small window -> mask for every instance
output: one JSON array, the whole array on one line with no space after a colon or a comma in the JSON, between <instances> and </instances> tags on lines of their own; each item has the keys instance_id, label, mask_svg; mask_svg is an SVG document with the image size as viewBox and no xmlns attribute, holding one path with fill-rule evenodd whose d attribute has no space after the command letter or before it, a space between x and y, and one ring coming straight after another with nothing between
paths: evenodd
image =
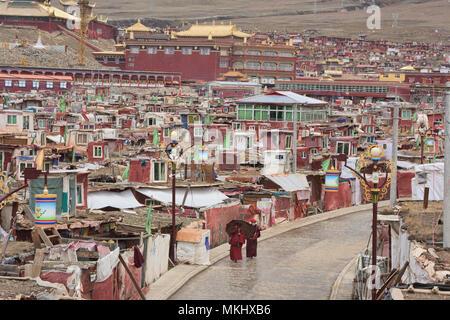
<instances>
[{"instance_id":1,"label":"small window","mask_svg":"<svg viewBox=\"0 0 450 320\"><path fill-rule=\"evenodd\" d=\"M165 47L164 52L165 50L165 54L174 54L174 47Z\"/></svg>"},{"instance_id":2,"label":"small window","mask_svg":"<svg viewBox=\"0 0 450 320\"><path fill-rule=\"evenodd\" d=\"M140 49L140 48L136 46L132 46L131 48L130 46L130 53L134 54L138 54Z\"/></svg>"},{"instance_id":3,"label":"small window","mask_svg":"<svg viewBox=\"0 0 450 320\"><path fill-rule=\"evenodd\" d=\"M203 130L200 126L199 128L194 128L194 137L202 137L203 135Z\"/></svg>"},{"instance_id":4,"label":"small window","mask_svg":"<svg viewBox=\"0 0 450 320\"><path fill-rule=\"evenodd\" d=\"M67 82L60 82L60 88L63 89L67 89Z\"/></svg>"},{"instance_id":5,"label":"small window","mask_svg":"<svg viewBox=\"0 0 450 320\"><path fill-rule=\"evenodd\" d=\"M84 205L84 186L81 184L77 184L76 187L76 200L77 198L76 204L79 205Z\"/></svg>"},{"instance_id":6,"label":"small window","mask_svg":"<svg viewBox=\"0 0 450 320\"><path fill-rule=\"evenodd\" d=\"M292 147L292 136L288 135L287 137L286 135L286 141L285 148L287 149Z\"/></svg>"},{"instance_id":7,"label":"small window","mask_svg":"<svg viewBox=\"0 0 450 320\"><path fill-rule=\"evenodd\" d=\"M202 47L200 49L200 54L203 55L209 55L210 53L210 48Z\"/></svg>"},{"instance_id":8,"label":"small window","mask_svg":"<svg viewBox=\"0 0 450 320\"><path fill-rule=\"evenodd\" d=\"M54 83L51 81L47 81L46 84L46 88L49 89L53 89L54 87Z\"/></svg>"},{"instance_id":9,"label":"small window","mask_svg":"<svg viewBox=\"0 0 450 320\"><path fill-rule=\"evenodd\" d=\"M87 134L78 134L77 137L77 144L84 145L88 144L87 143Z\"/></svg>"},{"instance_id":10,"label":"small window","mask_svg":"<svg viewBox=\"0 0 450 320\"><path fill-rule=\"evenodd\" d=\"M94 146L94 158L102 158L103 154L103 150L102 146Z\"/></svg>"},{"instance_id":11,"label":"small window","mask_svg":"<svg viewBox=\"0 0 450 320\"><path fill-rule=\"evenodd\" d=\"M318 152L318 150L314 148L310 150L310 153L313 154L317 154Z\"/></svg>"},{"instance_id":12,"label":"small window","mask_svg":"<svg viewBox=\"0 0 450 320\"><path fill-rule=\"evenodd\" d=\"M307 157L307 153L303 151L301 151L300 154L302 159L306 159Z\"/></svg>"},{"instance_id":13,"label":"small window","mask_svg":"<svg viewBox=\"0 0 450 320\"><path fill-rule=\"evenodd\" d=\"M35 81L37 80L33 81L32 82L32 88L35 89L39 89L40 84L39 81Z\"/></svg>"},{"instance_id":14,"label":"small window","mask_svg":"<svg viewBox=\"0 0 450 320\"><path fill-rule=\"evenodd\" d=\"M8 124L12 125L17 124L17 115L8 115L7 118L7 124Z\"/></svg>"},{"instance_id":15,"label":"small window","mask_svg":"<svg viewBox=\"0 0 450 320\"><path fill-rule=\"evenodd\" d=\"M5 87L12 87L12 80L5 80L4 83Z\"/></svg>"},{"instance_id":16,"label":"small window","mask_svg":"<svg viewBox=\"0 0 450 320\"><path fill-rule=\"evenodd\" d=\"M148 54L156 54L157 52L157 47L148 47L147 50Z\"/></svg>"},{"instance_id":17,"label":"small window","mask_svg":"<svg viewBox=\"0 0 450 320\"><path fill-rule=\"evenodd\" d=\"M97 32L98 34L102 34L102 29L101 28L97 28Z\"/></svg>"},{"instance_id":18,"label":"small window","mask_svg":"<svg viewBox=\"0 0 450 320\"><path fill-rule=\"evenodd\" d=\"M159 161L153 163L153 181L156 182L165 182L166 180L166 169L167 163L165 162L159 162Z\"/></svg>"},{"instance_id":19,"label":"small window","mask_svg":"<svg viewBox=\"0 0 450 320\"><path fill-rule=\"evenodd\" d=\"M281 160L284 159L284 155L280 154L276 155L275 154L275 159Z\"/></svg>"},{"instance_id":20,"label":"small window","mask_svg":"<svg viewBox=\"0 0 450 320\"><path fill-rule=\"evenodd\" d=\"M46 121L42 119L41 119L39 120L38 121L38 128L45 129L46 127Z\"/></svg>"},{"instance_id":21,"label":"small window","mask_svg":"<svg viewBox=\"0 0 450 320\"><path fill-rule=\"evenodd\" d=\"M182 50L182 54L185 55L191 55L192 53L192 47L183 47Z\"/></svg>"},{"instance_id":22,"label":"small window","mask_svg":"<svg viewBox=\"0 0 450 320\"><path fill-rule=\"evenodd\" d=\"M18 87L21 88L26 88L26 81L24 80L19 80L18 83Z\"/></svg>"}]
</instances>

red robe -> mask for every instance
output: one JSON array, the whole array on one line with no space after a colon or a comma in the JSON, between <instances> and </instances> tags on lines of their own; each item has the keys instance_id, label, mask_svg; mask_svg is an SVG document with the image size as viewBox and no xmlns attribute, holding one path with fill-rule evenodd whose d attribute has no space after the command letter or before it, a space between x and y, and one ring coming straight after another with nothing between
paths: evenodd
<instances>
[{"instance_id":1,"label":"red robe","mask_svg":"<svg viewBox=\"0 0 450 320\"><path fill-rule=\"evenodd\" d=\"M262 230L258 227L255 233L251 237L247 239L246 254L247 257L256 257L257 255L257 238L260 237L260 230Z\"/></svg>"},{"instance_id":2,"label":"red robe","mask_svg":"<svg viewBox=\"0 0 450 320\"><path fill-rule=\"evenodd\" d=\"M233 233L231 238L229 242L230 246L230 259L234 261L237 260L242 260L242 247L245 242L245 237L243 233L239 233L235 232L237 233Z\"/></svg>"}]
</instances>

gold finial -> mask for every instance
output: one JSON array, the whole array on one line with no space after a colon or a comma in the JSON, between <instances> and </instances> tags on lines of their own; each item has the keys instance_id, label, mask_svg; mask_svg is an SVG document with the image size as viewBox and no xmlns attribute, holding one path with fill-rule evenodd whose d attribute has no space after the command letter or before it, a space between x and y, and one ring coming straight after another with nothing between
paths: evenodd
<instances>
[{"instance_id":1,"label":"gold finial","mask_svg":"<svg viewBox=\"0 0 450 320\"><path fill-rule=\"evenodd\" d=\"M247 37L244 37L244 43L247 43Z\"/></svg>"},{"instance_id":2,"label":"gold finial","mask_svg":"<svg viewBox=\"0 0 450 320\"><path fill-rule=\"evenodd\" d=\"M130 39L133 40L134 38L134 33L132 30L130 33Z\"/></svg>"},{"instance_id":3,"label":"gold finial","mask_svg":"<svg viewBox=\"0 0 450 320\"><path fill-rule=\"evenodd\" d=\"M212 25L215 25L216 24L214 19L212 22Z\"/></svg>"},{"instance_id":4,"label":"gold finial","mask_svg":"<svg viewBox=\"0 0 450 320\"><path fill-rule=\"evenodd\" d=\"M208 40L212 40L212 33L210 32L209 31Z\"/></svg>"},{"instance_id":5,"label":"gold finial","mask_svg":"<svg viewBox=\"0 0 450 320\"><path fill-rule=\"evenodd\" d=\"M139 17L137 23L141 23L141 19Z\"/></svg>"}]
</instances>

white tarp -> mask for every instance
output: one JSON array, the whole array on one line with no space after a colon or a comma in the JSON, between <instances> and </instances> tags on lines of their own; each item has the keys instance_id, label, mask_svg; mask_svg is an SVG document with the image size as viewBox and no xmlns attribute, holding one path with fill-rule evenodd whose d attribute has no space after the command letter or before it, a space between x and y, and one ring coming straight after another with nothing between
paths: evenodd
<instances>
[{"instance_id":1,"label":"white tarp","mask_svg":"<svg viewBox=\"0 0 450 320\"><path fill-rule=\"evenodd\" d=\"M59 143L64 143L65 141L63 136L59 135L54 135L56 136L47 136L47 139L51 140L52 142Z\"/></svg>"},{"instance_id":2,"label":"white tarp","mask_svg":"<svg viewBox=\"0 0 450 320\"><path fill-rule=\"evenodd\" d=\"M145 281L146 285L149 285L156 280L163 274L168 271L168 264L170 241L170 235L166 234L161 234L159 235L154 235L147 238L147 247L145 255Z\"/></svg>"},{"instance_id":3,"label":"white tarp","mask_svg":"<svg viewBox=\"0 0 450 320\"><path fill-rule=\"evenodd\" d=\"M224 200L229 199L226 195L214 188L205 187L207 188L191 188L186 197L185 203L184 204L186 207L197 208L207 207L223 203ZM153 199L163 203L172 203L172 189L161 189L145 188L141 188L136 190L142 194ZM181 205L183 201L187 188L176 188L176 195L175 199L176 205Z\"/></svg>"},{"instance_id":4,"label":"white tarp","mask_svg":"<svg viewBox=\"0 0 450 320\"><path fill-rule=\"evenodd\" d=\"M444 163L433 163L431 164L427 164L419 165L415 166L415 177L411 179L412 195L412 200L423 200L425 187L429 187L429 200L444 200Z\"/></svg>"},{"instance_id":5,"label":"white tarp","mask_svg":"<svg viewBox=\"0 0 450 320\"><path fill-rule=\"evenodd\" d=\"M119 209L124 209L142 207L143 205L138 202L134 196L131 190L128 190L120 192L108 191L104 191L88 192L87 202L88 204L88 208L92 210L105 208L106 207L111 207Z\"/></svg>"},{"instance_id":6,"label":"white tarp","mask_svg":"<svg viewBox=\"0 0 450 320\"><path fill-rule=\"evenodd\" d=\"M310 190L309 184L307 180L306 175L302 174L289 174L285 175L263 175L267 178L281 187L285 191L289 192L305 190Z\"/></svg>"},{"instance_id":7,"label":"white tarp","mask_svg":"<svg viewBox=\"0 0 450 320\"><path fill-rule=\"evenodd\" d=\"M118 246L116 249L109 254L102 258L97 260L96 277L96 282L102 282L106 280L111 276L112 272L117 265L119 261L119 255L120 251Z\"/></svg>"},{"instance_id":8,"label":"white tarp","mask_svg":"<svg viewBox=\"0 0 450 320\"><path fill-rule=\"evenodd\" d=\"M352 172L351 170L344 166L344 162L342 162L342 169L340 177L343 179L348 179L355 178L355 176ZM355 169L355 167L356 161L360 158L356 157L349 157L351 158L347 158L347 166L353 169Z\"/></svg>"}]
</instances>

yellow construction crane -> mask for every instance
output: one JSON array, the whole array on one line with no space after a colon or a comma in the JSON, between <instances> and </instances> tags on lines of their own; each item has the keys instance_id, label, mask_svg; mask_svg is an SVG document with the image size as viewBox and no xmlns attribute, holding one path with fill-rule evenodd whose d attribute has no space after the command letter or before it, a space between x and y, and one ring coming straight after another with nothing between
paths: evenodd
<instances>
[{"instance_id":1,"label":"yellow construction crane","mask_svg":"<svg viewBox=\"0 0 450 320\"><path fill-rule=\"evenodd\" d=\"M85 55L86 47L86 33L88 24L87 9L89 5L89 0L79 0L78 4L80 9L80 39L78 56L80 65L85 65L86 63L86 53Z\"/></svg>"}]
</instances>

